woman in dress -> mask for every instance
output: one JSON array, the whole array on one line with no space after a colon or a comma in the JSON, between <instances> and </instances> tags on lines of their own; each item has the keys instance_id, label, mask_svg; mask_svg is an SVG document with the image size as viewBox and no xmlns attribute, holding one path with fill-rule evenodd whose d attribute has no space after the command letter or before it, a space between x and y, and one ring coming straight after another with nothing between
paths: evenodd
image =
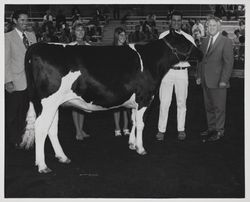
<instances>
[{"instance_id":1,"label":"woman in dress","mask_svg":"<svg viewBox=\"0 0 250 202\"><path fill-rule=\"evenodd\" d=\"M125 135L129 135L128 122L128 110L126 109L122 109L124 110L115 111L114 113L115 131L115 136L121 136L123 131L124 136ZM125 31L126 30L121 27L117 27L114 32L114 38L113 45L116 46L122 46L127 45L127 39ZM120 124L120 118L121 112L123 115L123 130L121 133Z\"/></svg>"},{"instance_id":2,"label":"woman in dress","mask_svg":"<svg viewBox=\"0 0 250 202\"><path fill-rule=\"evenodd\" d=\"M73 120L76 130L76 139L79 140L84 140L82 139L87 138L90 136L84 131L83 130L84 116L84 112L83 112L79 110L73 110L72 113ZM72 34L73 42L69 43L69 45L90 45L86 40L85 29L84 25L81 23L75 23L72 29Z\"/></svg>"}]
</instances>

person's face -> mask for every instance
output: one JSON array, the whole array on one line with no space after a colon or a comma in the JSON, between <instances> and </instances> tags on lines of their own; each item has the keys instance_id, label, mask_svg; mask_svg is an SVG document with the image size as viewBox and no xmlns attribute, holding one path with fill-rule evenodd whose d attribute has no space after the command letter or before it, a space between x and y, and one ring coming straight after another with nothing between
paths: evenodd
<instances>
[{"instance_id":1,"label":"person's face","mask_svg":"<svg viewBox=\"0 0 250 202\"><path fill-rule=\"evenodd\" d=\"M28 15L24 14L20 14L18 19L16 20L17 19L13 19L14 23L16 24L16 28L21 31L23 32L24 31L27 29L28 19Z\"/></svg>"},{"instance_id":2,"label":"person's face","mask_svg":"<svg viewBox=\"0 0 250 202\"><path fill-rule=\"evenodd\" d=\"M80 26L76 28L75 31L76 39L79 39L77 40L81 39L80 40L83 39L85 34L85 31L83 27L81 26Z\"/></svg>"},{"instance_id":3,"label":"person's face","mask_svg":"<svg viewBox=\"0 0 250 202\"><path fill-rule=\"evenodd\" d=\"M216 21L212 19L213 20L209 20L208 23L208 34L212 36L216 35L219 31L219 26L220 28L219 22L216 22Z\"/></svg>"},{"instance_id":4,"label":"person's face","mask_svg":"<svg viewBox=\"0 0 250 202\"><path fill-rule=\"evenodd\" d=\"M125 32L121 32L118 36L118 45L123 45L124 44L126 40L126 36Z\"/></svg>"},{"instance_id":5,"label":"person's face","mask_svg":"<svg viewBox=\"0 0 250 202\"><path fill-rule=\"evenodd\" d=\"M175 30L180 31L182 23L182 17L179 15L173 15L171 21L171 27Z\"/></svg>"}]
</instances>

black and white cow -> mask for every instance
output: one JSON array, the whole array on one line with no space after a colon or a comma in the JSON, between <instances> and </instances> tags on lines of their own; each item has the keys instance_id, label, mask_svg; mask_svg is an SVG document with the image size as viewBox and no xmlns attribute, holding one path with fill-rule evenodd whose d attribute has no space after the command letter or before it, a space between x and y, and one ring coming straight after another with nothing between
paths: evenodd
<instances>
[{"instance_id":1,"label":"black and white cow","mask_svg":"<svg viewBox=\"0 0 250 202\"><path fill-rule=\"evenodd\" d=\"M57 134L58 130L58 108L60 105L71 106L81 109L87 112L106 110L123 106L123 107L132 108L132 120L133 124L129 139L129 148L134 149L141 155L147 154L143 146L142 134L144 126L143 119L143 115L150 103L156 90L158 89L162 78L168 71L171 66L182 60L196 59L201 60L203 54L197 48L182 35L177 34L174 30L165 38L144 44L131 44L127 46L74 46L39 43L32 45L28 50L26 54L25 63L30 103L30 108L27 114L27 124L26 129L21 146L28 148L35 142L36 146L35 151L35 162L38 167L38 172L45 173L52 171L47 166L45 162L44 146L47 135L48 134L57 158L63 163L69 163L70 159L65 155L59 142ZM36 113L37 119L32 119Z\"/></svg>"}]
</instances>

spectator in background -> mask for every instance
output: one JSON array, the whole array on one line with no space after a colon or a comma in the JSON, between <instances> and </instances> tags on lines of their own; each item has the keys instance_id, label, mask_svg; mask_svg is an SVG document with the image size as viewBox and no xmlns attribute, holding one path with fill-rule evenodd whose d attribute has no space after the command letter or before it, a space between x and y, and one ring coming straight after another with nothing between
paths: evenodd
<instances>
[{"instance_id":1,"label":"spectator in background","mask_svg":"<svg viewBox=\"0 0 250 202\"><path fill-rule=\"evenodd\" d=\"M203 38L205 34L205 32L204 27L200 21L199 19L195 19L195 23L192 28L192 35L194 39L196 39L200 40L202 36Z\"/></svg>"},{"instance_id":2,"label":"spectator in background","mask_svg":"<svg viewBox=\"0 0 250 202\"><path fill-rule=\"evenodd\" d=\"M239 56L240 43L239 39L240 35L241 37L239 29L236 29L234 32L235 35L233 39L234 51L234 57L237 59Z\"/></svg>"},{"instance_id":3,"label":"spectator in background","mask_svg":"<svg viewBox=\"0 0 250 202\"><path fill-rule=\"evenodd\" d=\"M30 45L36 43L36 39L35 34L31 32L27 32L28 16L27 11L22 10L18 10L13 13L12 20L15 25L13 30L5 34L5 79L4 83L5 87L5 132L6 136L5 140L13 147L17 150L20 146L22 136L25 130L26 120L26 113L28 109L29 105L27 88L27 84L25 70L24 62L26 51Z\"/></svg>"},{"instance_id":4,"label":"spectator in background","mask_svg":"<svg viewBox=\"0 0 250 202\"><path fill-rule=\"evenodd\" d=\"M81 15L80 12L79 8L76 6L74 6L72 10L72 26L75 22L76 21L80 20Z\"/></svg>"},{"instance_id":5,"label":"spectator in background","mask_svg":"<svg viewBox=\"0 0 250 202\"><path fill-rule=\"evenodd\" d=\"M241 35L240 36L240 31L241 30L237 29L234 31L235 37L233 39L233 44L238 45L240 44L239 39L239 38Z\"/></svg>"},{"instance_id":6,"label":"spectator in background","mask_svg":"<svg viewBox=\"0 0 250 202\"><path fill-rule=\"evenodd\" d=\"M192 33L191 29L192 30L189 24L190 23L183 23L181 29L186 33L192 35L191 31Z\"/></svg>"},{"instance_id":7,"label":"spectator in background","mask_svg":"<svg viewBox=\"0 0 250 202\"><path fill-rule=\"evenodd\" d=\"M64 15L62 10L60 8L56 16L56 29L59 30L61 25L64 24L66 24L66 19L65 15Z\"/></svg>"},{"instance_id":8,"label":"spectator in background","mask_svg":"<svg viewBox=\"0 0 250 202\"><path fill-rule=\"evenodd\" d=\"M129 135L128 122L128 109L121 109L123 110L118 109L115 113L114 111L115 130L115 136L121 136L122 134L120 127L120 118L121 112L123 115L123 123L124 121L123 128L123 134L125 135ZM114 32L114 38L113 45L116 46L123 46L127 45L127 41L125 29L124 29L121 27L117 27Z\"/></svg>"},{"instance_id":9,"label":"spectator in background","mask_svg":"<svg viewBox=\"0 0 250 202\"><path fill-rule=\"evenodd\" d=\"M41 41L46 42L57 42L59 41L55 34L55 29L52 22L51 21L44 24L42 30L43 28L42 38L41 36Z\"/></svg>"},{"instance_id":10,"label":"spectator in background","mask_svg":"<svg viewBox=\"0 0 250 202\"><path fill-rule=\"evenodd\" d=\"M219 17L217 18L221 18L226 15L226 13L225 8L221 5L216 5L215 8L214 16Z\"/></svg>"},{"instance_id":11,"label":"spectator in background","mask_svg":"<svg viewBox=\"0 0 250 202\"><path fill-rule=\"evenodd\" d=\"M239 48L239 52L240 60L244 61L245 57L245 36L243 35L239 37L240 47Z\"/></svg>"},{"instance_id":12,"label":"spectator in background","mask_svg":"<svg viewBox=\"0 0 250 202\"><path fill-rule=\"evenodd\" d=\"M222 35L228 38L228 31L227 33L224 29L221 33Z\"/></svg>"},{"instance_id":13,"label":"spectator in background","mask_svg":"<svg viewBox=\"0 0 250 202\"><path fill-rule=\"evenodd\" d=\"M143 41L145 40L145 36L143 32L140 31L140 25L136 25L135 27L135 31L130 34L129 38L130 42L134 43Z\"/></svg>"},{"instance_id":14,"label":"spectator in background","mask_svg":"<svg viewBox=\"0 0 250 202\"><path fill-rule=\"evenodd\" d=\"M71 41L71 37L70 30L68 24L64 24L63 21L60 25L59 29L56 35L57 39L58 37L58 42L63 43L69 43Z\"/></svg>"},{"instance_id":15,"label":"spectator in background","mask_svg":"<svg viewBox=\"0 0 250 202\"><path fill-rule=\"evenodd\" d=\"M73 120L75 127L76 131L76 135L75 136L77 140L84 140L82 139L87 138L90 136L83 130L84 118L84 112L81 110L73 109L72 114ZM85 29L84 25L80 23L76 23L72 29L72 37L74 41L69 44L70 45L91 45L86 41L85 34Z\"/></svg>"},{"instance_id":16,"label":"spectator in background","mask_svg":"<svg viewBox=\"0 0 250 202\"><path fill-rule=\"evenodd\" d=\"M15 23L13 21L13 16L14 12L12 12L10 16L10 17L9 21L8 19L5 19L6 25L5 23L4 32L5 33L9 32L13 30L15 26Z\"/></svg>"},{"instance_id":17,"label":"spectator in background","mask_svg":"<svg viewBox=\"0 0 250 202\"><path fill-rule=\"evenodd\" d=\"M154 26L155 28L156 24L156 15L154 14L149 14L146 18L146 19L144 23L150 25L148 26L153 27Z\"/></svg>"},{"instance_id":18,"label":"spectator in background","mask_svg":"<svg viewBox=\"0 0 250 202\"><path fill-rule=\"evenodd\" d=\"M188 18L187 28L189 28L189 31L186 33L189 34L192 36L192 28L194 25L194 20L192 18Z\"/></svg>"},{"instance_id":19,"label":"spectator in background","mask_svg":"<svg viewBox=\"0 0 250 202\"><path fill-rule=\"evenodd\" d=\"M39 22L34 22L33 27L34 28L32 28L36 36L37 42L40 42L41 41L42 33L42 29L39 24Z\"/></svg>"},{"instance_id":20,"label":"spectator in background","mask_svg":"<svg viewBox=\"0 0 250 202\"><path fill-rule=\"evenodd\" d=\"M53 22L53 17L50 10L48 9L46 12L45 16L44 14L43 21L45 25L47 22Z\"/></svg>"},{"instance_id":21,"label":"spectator in background","mask_svg":"<svg viewBox=\"0 0 250 202\"><path fill-rule=\"evenodd\" d=\"M148 42L153 40L157 38L154 37L156 37L152 32L152 28L146 23L144 23L142 30L144 34L145 38L144 41Z\"/></svg>"},{"instance_id":22,"label":"spectator in background","mask_svg":"<svg viewBox=\"0 0 250 202\"><path fill-rule=\"evenodd\" d=\"M240 20L239 22L239 26L240 34L243 36L245 36L245 21L244 20Z\"/></svg>"},{"instance_id":23,"label":"spectator in background","mask_svg":"<svg viewBox=\"0 0 250 202\"><path fill-rule=\"evenodd\" d=\"M113 5L113 19L115 19L119 20L120 18L120 6L118 4L114 4L116 5Z\"/></svg>"}]
</instances>

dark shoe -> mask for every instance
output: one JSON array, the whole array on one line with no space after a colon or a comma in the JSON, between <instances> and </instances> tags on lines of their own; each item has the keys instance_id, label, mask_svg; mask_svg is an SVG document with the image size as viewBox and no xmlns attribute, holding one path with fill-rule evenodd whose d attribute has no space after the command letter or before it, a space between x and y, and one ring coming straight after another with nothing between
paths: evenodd
<instances>
[{"instance_id":1,"label":"dark shoe","mask_svg":"<svg viewBox=\"0 0 250 202\"><path fill-rule=\"evenodd\" d=\"M181 140L182 141L186 139L186 135L185 131L178 131L178 140Z\"/></svg>"},{"instance_id":2,"label":"dark shoe","mask_svg":"<svg viewBox=\"0 0 250 202\"><path fill-rule=\"evenodd\" d=\"M160 132L158 132L156 136L156 139L160 141L163 141L164 139L164 133Z\"/></svg>"},{"instance_id":3,"label":"dark shoe","mask_svg":"<svg viewBox=\"0 0 250 202\"><path fill-rule=\"evenodd\" d=\"M220 140L223 136L224 138L224 131L216 131L206 140L209 142L214 142Z\"/></svg>"},{"instance_id":4,"label":"dark shoe","mask_svg":"<svg viewBox=\"0 0 250 202\"><path fill-rule=\"evenodd\" d=\"M200 136L204 137L209 136L215 131L213 130L206 130L202 132L201 131Z\"/></svg>"}]
</instances>

